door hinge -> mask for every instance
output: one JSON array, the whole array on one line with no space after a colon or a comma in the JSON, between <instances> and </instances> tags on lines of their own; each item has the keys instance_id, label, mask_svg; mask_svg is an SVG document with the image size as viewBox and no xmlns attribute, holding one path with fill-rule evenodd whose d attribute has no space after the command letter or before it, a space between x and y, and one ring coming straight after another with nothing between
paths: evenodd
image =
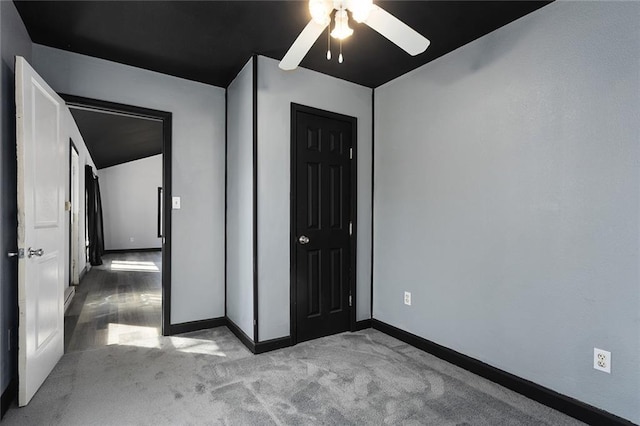
<instances>
[{"instance_id":1,"label":"door hinge","mask_svg":"<svg viewBox=\"0 0 640 426\"><path fill-rule=\"evenodd\" d=\"M352 296L353 295L349 294L349 307L353 306L352 305Z\"/></svg>"},{"instance_id":2,"label":"door hinge","mask_svg":"<svg viewBox=\"0 0 640 426\"><path fill-rule=\"evenodd\" d=\"M350 159L353 159L353 150L351 147L349 150L349 155Z\"/></svg>"},{"instance_id":3,"label":"door hinge","mask_svg":"<svg viewBox=\"0 0 640 426\"><path fill-rule=\"evenodd\" d=\"M353 225L351 221L349 224L349 235L351 236L353 232Z\"/></svg>"}]
</instances>

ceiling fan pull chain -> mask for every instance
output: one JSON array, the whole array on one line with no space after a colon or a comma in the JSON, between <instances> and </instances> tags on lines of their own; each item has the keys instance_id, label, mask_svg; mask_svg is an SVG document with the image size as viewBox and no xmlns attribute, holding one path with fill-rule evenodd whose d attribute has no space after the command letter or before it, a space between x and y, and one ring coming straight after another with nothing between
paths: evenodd
<instances>
[{"instance_id":1,"label":"ceiling fan pull chain","mask_svg":"<svg viewBox=\"0 0 640 426\"><path fill-rule=\"evenodd\" d=\"M342 46L342 41L341 38L339 43L340 49L339 47L340 52L339 54L338 61L339 63L343 63Z\"/></svg>"}]
</instances>

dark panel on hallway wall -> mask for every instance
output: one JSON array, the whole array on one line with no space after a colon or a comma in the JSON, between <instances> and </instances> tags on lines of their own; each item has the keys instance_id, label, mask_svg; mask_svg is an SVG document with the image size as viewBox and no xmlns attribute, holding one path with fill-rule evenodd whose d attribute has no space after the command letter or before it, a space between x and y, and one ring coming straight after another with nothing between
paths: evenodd
<instances>
[{"instance_id":1,"label":"dark panel on hallway wall","mask_svg":"<svg viewBox=\"0 0 640 426\"><path fill-rule=\"evenodd\" d=\"M91 110L71 108L71 112L81 133L97 169L105 168L155 155L162 154L163 128L162 121Z\"/></svg>"},{"instance_id":2,"label":"dark panel on hallway wall","mask_svg":"<svg viewBox=\"0 0 640 426\"><path fill-rule=\"evenodd\" d=\"M17 1L16 5L34 42L223 87L227 87L253 53L280 60L310 19L307 1L212 1L190 2L154 1L53 1L47 2ZM304 67L370 87L375 87L449 52L545 5L549 1L375 1L379 5L411 26L432 41L425 53L412 57L367 26L353 22L354 34L344 42L344 64L326 60L327 37L321 36L302 63Z\"/></svg>"}]
</instances>

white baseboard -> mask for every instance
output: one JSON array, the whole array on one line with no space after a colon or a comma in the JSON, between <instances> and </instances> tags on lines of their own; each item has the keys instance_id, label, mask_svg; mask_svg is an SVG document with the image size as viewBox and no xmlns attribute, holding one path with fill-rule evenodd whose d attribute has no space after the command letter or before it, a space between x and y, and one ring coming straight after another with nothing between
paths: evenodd
<instances>
[{"instance_id":1,"label":"white baseboard","mask_svg":"<svg viewBox=\"0 0 640 426\"><path fill-rule=\"evenodd\" d=\"M75 294L75 287L71 286L70 286L65 289L64 296L64 301L65 299L64 306L64 311L66 314L66 312L72 301Z\"/></svg>"}]
</instances>

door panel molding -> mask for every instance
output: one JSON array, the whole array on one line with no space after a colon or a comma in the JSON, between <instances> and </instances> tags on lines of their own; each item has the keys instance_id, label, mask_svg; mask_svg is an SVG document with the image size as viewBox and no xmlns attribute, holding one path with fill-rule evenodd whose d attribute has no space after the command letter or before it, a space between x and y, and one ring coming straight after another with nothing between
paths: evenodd
<instances>
[{"instance_id":1,"label":"door panel molding","mask_svg":"<svg viewBox=\"0 0 640 426\"><path fill-rule=\"evenodd\" d=\"M290 223L290 328L291 344L297 344L299 328L297 317L298 310L297 265L297 254L298 238L296 224L298 219L296 206L298 185L296 176L298 172L297 153L298 114L302 113L314 115L319 117L348 123L351 129L352 147L350 166L351 179L350 190L350 216L352 225L349 245L350 249L349 264L349 289L352 298L349 311L349 327L351 331L356 331L356 308L357 304L356 281L357 213L357 118L298 104L291 102L291 162ZM328 151L334 153L341 153L348 155L342 138L330 133ZM338 223L335 219L335 213L345 207L336 200L330 200L330 206L326 213L332 218L331 224L340 227L350 225ZM307 135L307 148L320 150L320 135L316 132L309 131ZM340 277L325 277L328 285L338 286L342 287L348 283L341 282ZM330 182L336 184L344 178L342 175L338 176L334 169L330 175ZM330 297L330 309L337 310L338 303L334 297ZM316 222L316 218L308 214L307 221L312 226ZM312 189L318 189L313 185ZM308 171L309 175L314 175Z\"/></svg>"},{"instance_id":2,"label":"door panel molding","mask_svg":"<svg viewBox=\"0 0 640 426\"><path fill-rule=\"evenodd\" d=\"M62 115L66 107L63 101L36 72L23 57L17 56L15 64L17 199L17 246L28 254L18 256L17 304L18 308L18 406L26 406L63 355L63 317L64 313L63 276L64 224L62 219L64 184L64 130Z\"/></svg>"}]
</instances>

